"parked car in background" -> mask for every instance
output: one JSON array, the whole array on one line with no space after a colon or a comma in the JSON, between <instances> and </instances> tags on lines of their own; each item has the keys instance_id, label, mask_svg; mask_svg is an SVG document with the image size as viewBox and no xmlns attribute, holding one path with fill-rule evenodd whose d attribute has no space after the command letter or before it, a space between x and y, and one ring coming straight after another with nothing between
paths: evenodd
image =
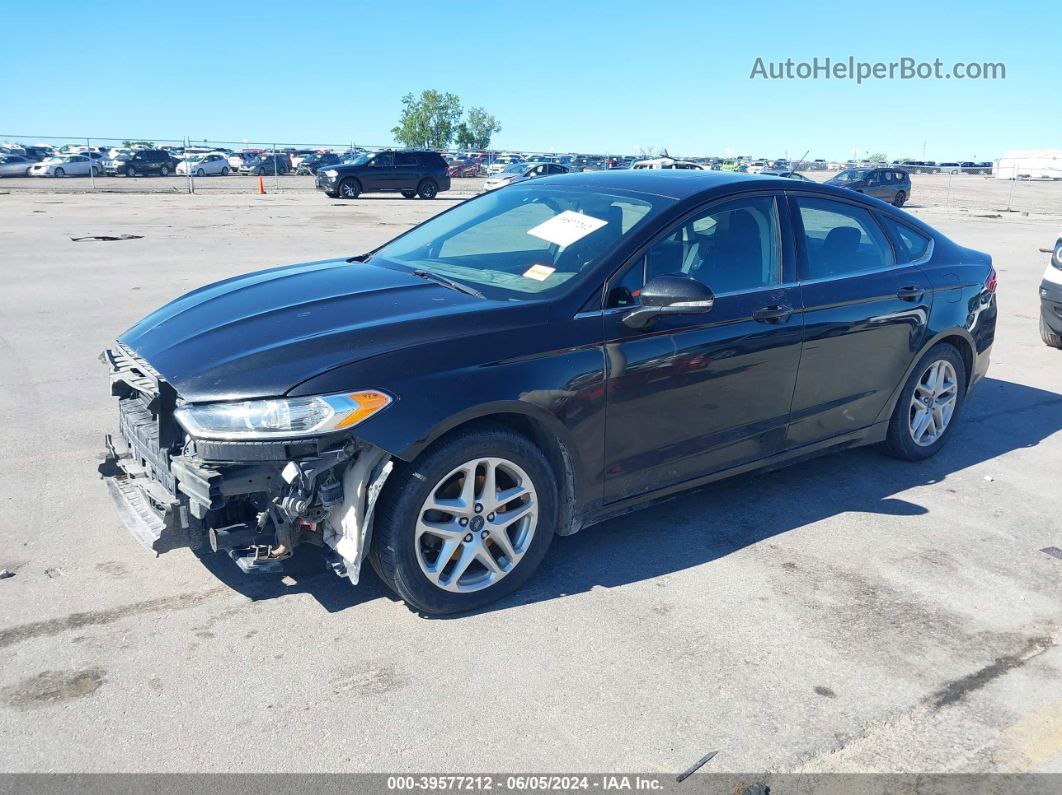
<instances>
[{"instance_id":1,"label":"parked car in background","mask_svg":"<svg viewBox=\"0 0 1062 795\"><path fill-rule=\"evenodd\" d=\"M652 170L658 169L673 170L707 170L702 165L687 161L678 160L669 157L637 161L631 164L630 168L636 170L643 170L647 169Z\"/></svg>"},{"instance_id":2,"label":"parked car in background","mask_svg":"<svg viewBox=\"0 0 1062 795\"><path fill-rule=\"evenodd\" d=\"M104 169L108 175L123 175L129 177L152 175L165 176L175 173L179 162L170 152L159 149L144 149L120 154L115 159L105 160Z\"/></svg>"},{"instance_id":3,"label":"parked car in background","mask_svg":"<svg viewBox=\"0 0 1062 795\"><path fill-rule=\"evenodd\" d=\"M314 175L320 168L337 164L341 162L340 156L332 152L324 153L313 153L301 156L298 164L295 168L295 173L302 175Z\"/></svg>"},{"instance_id":4,"label":"parked car in background","mask_svg":"<svg viewBox=\"0 0 1062 795\"><path fill-rule=\"evenodd\" d=\"M524 161L518 155L504 154L494 159L490 164L488 168L488 175L499 173L510 166Z\"/></svg>"},{"instance_id":5,"label":"parked car in background","mask_svg":"<svg viewBox=\"0 0 1062 795\"><path fill-rule=\"evenodd\" d=\"M559 164L543 162L529 162L515 164L501 172L487 178L484 184L485 190L491 190L533 179L549 176L570 173L570 168Z\"/></svg>"},{"instance_id":6,"label":"parked car in background","mask_svg":"<svg viewBox=\"0 0 1062 795\"><path fill-rule=\"evenodd\" d=\"M448 161L448 173L451 178L469 178L478 176L480 168L479 164L460 157L454 157Z\"/></svg>"},{"instance_id":7,"label":"parked car in background","mask_svg":"<svg viewBox=\"0 0 1062 795\"><path fill-rule=\"evenodd\" d=\"M960 425L965 400L989 369L996 324L996 276L990 255L963 247L909 214L845 190L719 173L633 170L535 180L478 196L424 222L372 251L231 277L167 303L123 333L104 356L118 421L99 470L127 528L157 551L208 545L247 572L278 574L296 546L321 550L334 572L357 582L364 560L412 609L432 615L474 610L518 590L544 559L555 537L733 475L805 461L811 456L876 443L898 459L921 462L940 452L957 432L975 438L981 427Z\"/></svg>"},{"instance_id":8,"label":"parked car in background","mask_svg":"<svg viewBox=\"0 0 1062 795\"><path fill-rule=\"evenodd\" d=\"M750 164L747 169L747 173L752 174L760 174L769 167L765 161L756 161Z\"/></svg>"},{"instance_id":9,"label":"parked car in background","mask_svg":"<svg viewBox=\"0 0 1062 795\"><path fill-rule=\"evenodd\" d=\"M0 177L30 176L30 168L37 162L26 156L14 154L5 154L0 156Z\"/></svg>"},{"instance_id":10,"label":"parked car in background","mask_svg":"<svg viewBox=\"0 0 1062 795\"><path fill-rule=\"evenodd\" d=\"M182 161L176 165L176 173L182 175L192 174L197 177L216 176L227 176L231 170L227 157L217 151L209 154L195 155Z\"/></svg>"},{"instance_id":11,"label":"parked car in background","mask_svg":"<svg viewBox=\"0 0 1062 795\"><path fill-rule=\"evenodd\" d=\"M910 196L911 190L911 181L907 170L892 168L859 168L855 169L846 169L824 184L844 188L875 197L901 208Z\"/></svg>"},{"instance_id":12,"label":"parked car in background","mask_svg":"<svg viewBox=\"0 0 1062 795\"><path fill-rule=\"evenodd\" d=\"M956 162L943 162L939 164L938 172L954 175L962 173L962 167L960 163Z\"/></svg>"},{"instance_id":13,"label":"parked car in background","mask_svg":"<svg viewBox=\"0 0 1062 795\"><path fill-rule=\"evenodd\" d=\"M424 150L386 150L360 156L350 163L344 163L320 169L316 176L316 187L332 198L356 199L363 192L400 192L406 199L419 196L423 199L433 199L439 192L449 190L451 186L448 166L439 152Z\"/></svg>"},{"instance_id":14,"label":"parked car in background","mask_svg":"<svg viewBox=\"0 0 1062 795\"><path fill-rule=\"evenodd\" d=\"M1049 263L1043 275L1039 290L1041 301L1039 325L1041 338L1046 345L1056 348L1062 348L1062 234L1060 234L1054 245Z\"/></svg>"},{"instance_id":15,"label":"parked car in background","mask_svg":"<svg viewBox=\"0 0 1062 795\"><path fill-rule=\"evenodd\" d=\"M297 174L299 167L305 158L319 153L315 150L302 149L302 150L286 151L290 158L292 168Z\"/></svg>"},{"instance_id":16,"label":"parked car in background","mask_svg":"<svg viewBox=\"0 0 1062 795\"><path fill-rule=\"evenodd\" d=\"M259 176L279 174L286 174L291 171L290 159L287 153L276 153L260 154L245 162L239 167L239 173Z\"/></svg>"},{"instance_id":17,"label":"parked car in background","mask_svg":"<svg viewBox=\"0 0 1062 795\"><path fill-rule=\"evenodd\" d=\"M814 181L799 173L794 171L780 170L769 170L762 172L762 176L774 176L797 180L799 181L812 182Z\"/></svg>"},{"instance_id":18,"label":"parked car in background","mask_svg":"<svg viewBox=\"0 0 1062 795\"><path fill-rule=\"evenodd\" d=\"M34 146L33 145L23 147L25 156L34 161L38 162L54 154L54 148L47 146Z\"/></svg>"},{"instance_id":19,"label":"parked car in background","mask_svg":"<svg viewBox=\"0 0 1062 795\"><path fill-rule=\"evenodd\" d=\"M47 176L60 178L70 176L80 176L99 175L102 171L86 154L66 154L53 156L30 166L29 176Z\"/></svg>"}]
</instances>

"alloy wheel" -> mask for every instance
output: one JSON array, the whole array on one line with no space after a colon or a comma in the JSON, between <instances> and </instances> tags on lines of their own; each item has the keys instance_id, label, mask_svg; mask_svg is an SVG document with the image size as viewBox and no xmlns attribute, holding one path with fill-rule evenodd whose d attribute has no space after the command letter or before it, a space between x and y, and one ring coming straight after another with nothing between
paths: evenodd
<instances>
[{"instance_id":1,"label":"alloy wheel","mask_svg":"<svg viewBox=\"0 0 1062 795\"><path fill-rule=\"evenodd\" d=\"M424 575L438 588L457 593L475 592L493 586L515 568L529 548L538 524L538 499L531 479L521 467L503 458L489 457L467 461L444 476L431 491L419 511L415 531L416 558Z\"/></svg>"},{"instance_id":2,"label":"alloy wheel","mask_svg":"<svg viewBox=\"0 0 1062 795\"><path fill-rule=\"evenodd\" d=\"M958 395L958 382L955 368L950 362L943 360L936 360L929 365L918 380L912 395L909 414L909 430L912 438L917 445L927 447L936 442L946 430L954 414Z\"/></svg>"}]
</instances>

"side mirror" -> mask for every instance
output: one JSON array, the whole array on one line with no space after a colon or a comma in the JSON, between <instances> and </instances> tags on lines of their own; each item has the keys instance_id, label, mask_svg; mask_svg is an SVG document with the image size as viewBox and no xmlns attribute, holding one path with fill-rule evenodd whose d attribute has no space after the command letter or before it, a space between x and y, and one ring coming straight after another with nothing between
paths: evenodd
<instances>
[{"instance_id":1,"label":"side mirror","mask_svg":"<svg viewBox=\"0 0 1062 795\"><path fill-rule=\"evenodd\" d=\"M641 305L633 309L623 317L623 323L631 328L640 329L647 327L658 317L663 316L704 313L709 311L714 303L714 296L708 286L694 278L679 274L668 274L651 279L642 289L640 293Z\"/></svg>"}]
</instances>

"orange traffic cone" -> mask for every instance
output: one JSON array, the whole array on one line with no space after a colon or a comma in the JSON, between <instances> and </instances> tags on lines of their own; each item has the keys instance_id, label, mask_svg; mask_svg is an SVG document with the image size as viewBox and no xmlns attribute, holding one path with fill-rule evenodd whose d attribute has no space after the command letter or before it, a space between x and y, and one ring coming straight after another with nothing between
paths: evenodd
<instances>
[{"instance_id":1,"label":"orange traffic cone","mask_svg":"<svg viewBox=\"0 0 1062 795\"><path fill-rule=\"evenodd\" d=\"M259 174L258 187L258 193L263 195L266 193L264 189L263 177Z\"/></svg>"}]
</instances>

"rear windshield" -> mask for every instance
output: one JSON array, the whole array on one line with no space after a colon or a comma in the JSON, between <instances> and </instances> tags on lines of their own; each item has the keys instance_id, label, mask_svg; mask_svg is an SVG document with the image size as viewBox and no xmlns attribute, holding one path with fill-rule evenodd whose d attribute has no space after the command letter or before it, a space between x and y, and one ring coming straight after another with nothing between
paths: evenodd
<instances>
[{"instance_id":1,"label":"rear windshield","mask_svg":"<svg viewBox=\"0 0 1062 795\"><path fill-rule=\"evenodd\" d=\"M566 284L595 266L615 250L622 240L668 205L673 200L618 191L609 193L568 186L544 185L529 183L482 195L428 221L379 250L372 258L407 269L428 271L476 288L489 298L522 300L562 291Z\"/></svg>"}]
</instances>

